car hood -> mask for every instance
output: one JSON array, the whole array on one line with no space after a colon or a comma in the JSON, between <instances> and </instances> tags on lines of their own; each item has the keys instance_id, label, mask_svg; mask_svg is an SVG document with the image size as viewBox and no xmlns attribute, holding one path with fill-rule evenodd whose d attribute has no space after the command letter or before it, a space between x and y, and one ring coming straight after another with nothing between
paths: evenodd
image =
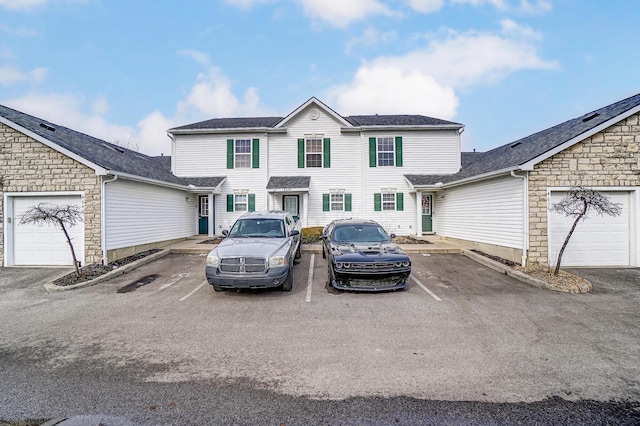
<instances>
[{"instance_id":1,"label":"car hood","mask_svg":"<svg viewBox=\"0 0 640 426\"><path fill-rule=\"evenodd\" d=\"M369 242L371 243L366 242L362 243L354 243L350 244L336 243L331 243L331 250L334 255L358 254L374 256L377 255L396 254L400 254L404 255L406 253L397 245L390 242L383 243Z\"/></svg>"},{"instance_id":2,"label":"car hood","mask_svg":"<svg viewBox=\"0 0 640 426\"><path fill-rule=\"evenodd\" d=\"M217 253L221 258L238 257L262 257L266 258L276 253L283 247L288 244L288 239L278 238L235 238L231 237L223 240L216 249Z\"/></svg>"}]
</instances>

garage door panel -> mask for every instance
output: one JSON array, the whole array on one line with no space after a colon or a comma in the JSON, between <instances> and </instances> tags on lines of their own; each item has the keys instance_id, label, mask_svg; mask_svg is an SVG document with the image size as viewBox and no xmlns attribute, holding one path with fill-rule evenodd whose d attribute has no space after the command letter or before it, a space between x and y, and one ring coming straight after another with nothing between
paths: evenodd
<instances>
[{"instance_id":1,"label":"garage door panel","mask_svg":"<svg viewBox=\"0 0 640 426\"><path fill-rule=\"evenodd\" d=\"M599 215L594 212L590 213L588 218L579 222L563 255L562 266L624 266L630 264L630 227L629 192L600 192L613 202L622 204L621 216L613 217L606 215ZM549 254L551 263L555 263L560 249L575 219L574 217L567 217L555 212L550 212L548 233L550 248ZM551 192L551 204L556 203L564 197L565 192Z\"/></svg>"},{"instance_id":2,"label":"garage door panel","mask_svg":"<svg viewBox=\"0 0 640 426\"><path fill-rule=\"evenodd\" d=\"M17 265L72 265L73 261L69 247L63 232L59 227L51 225L40 226L33 224L23 225L19 223L23 215L28 209L41 203L47 203L61 205L73 204L81 207L81 197L77 195L65 195L63 196L26 196L13 198L13 215L14 219L13 238L13 252L14 256L13 263ZM68 229L78 259L82 260L84 256L84 224L80 223Z\"/></svg>"}]
</instances>

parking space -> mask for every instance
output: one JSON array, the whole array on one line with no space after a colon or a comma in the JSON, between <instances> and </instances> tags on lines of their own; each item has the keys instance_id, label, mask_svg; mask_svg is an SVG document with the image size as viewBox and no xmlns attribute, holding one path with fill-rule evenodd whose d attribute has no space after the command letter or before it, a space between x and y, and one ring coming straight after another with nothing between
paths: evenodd
<instances>
[{"instance_id":1,"label":"parking space","mask_svg":"<svg viewBox=\"0 0 640 426\"><path fill-rule=\"evenodd\" d=\"M461 255L412 254L413 269L409 289L387 293L342 293L327 286L327 262L318 254L305 254L296 266L293 291L266 290L214 292L204 277L205 256L170 255L108 282L64 293L23 292L1 299L0 352L38 354L48 366L91 369L102 365L133 366L145 381L172 382L191 380L245 380L280 393L326 398L405 395L423 398L507 401L531 401L554 395L599 399L640 397L639 286L631 280L612 291L583 295L570 295L536 289L485 267Z\"/></svg>"}]
</instances>

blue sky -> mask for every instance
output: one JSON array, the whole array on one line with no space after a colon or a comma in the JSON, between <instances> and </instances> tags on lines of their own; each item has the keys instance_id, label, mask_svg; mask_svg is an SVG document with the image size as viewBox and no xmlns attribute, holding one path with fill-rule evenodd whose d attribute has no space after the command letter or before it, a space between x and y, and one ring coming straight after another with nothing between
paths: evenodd
<instances>
[{"instance_id":1,"label":"blue sky","mask_svg":"<svg viewBox=\"0 0 640 426\"><path fill-rule=\"evenodd\" d=\"M467 126L462 136L463 150L487 150L640 92L639 24L640 2L620 0L227 0L212 1L90 0L0 0L0 103L68 127L154 155L171 153L166 129L214 117L286 115L314 95L342 115L371 114L421 114L458 122Z\"/></svg>"}]
</instances>

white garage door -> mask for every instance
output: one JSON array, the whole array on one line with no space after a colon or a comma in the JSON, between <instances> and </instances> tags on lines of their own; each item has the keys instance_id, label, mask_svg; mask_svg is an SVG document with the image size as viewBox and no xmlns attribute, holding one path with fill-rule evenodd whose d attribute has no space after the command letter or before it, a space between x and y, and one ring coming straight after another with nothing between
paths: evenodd
<instances>
[{"instance_id":1,"label":"white garage door","mask_svg":"<svg viewBox=\"0 0 640 426\"><path fill-rule=\"evenodd\" d=\"M59 227L50 226L24 225L18 223L27 209L40 203L48 203L62 205L71 204L81 206L81 197L76 195L66 195L64 196L39 196L13 197L13 264L17 266L24 265L72 265L73 261L69 247L63 232ZM68 230L72 239L77 259L81 262L84 258L84 224L80 223Z\"/></svg>"},{"instance_id":2,"label":"white garage door","mask_svg":"<svg viewBox=\"0 0 640 426\"><path fill-rule=\"evenodd\" d=\"M601 194L607 196L611 201L622 205L622 212L620 216L613 217L605 215L601 216L594 212L590 212L587 219L579 222L563 255L561 266L625 266L630 265L630 212L629 208L630 192L616 191L609 192L601 191ZM550 263L555 265L559 251L575 219L571 217L566 217L558 213L550 212L549 217L549 255ZM551 192L551 202L556 203L561 200L566 192Z\"/></svg>"}]
</instances>

